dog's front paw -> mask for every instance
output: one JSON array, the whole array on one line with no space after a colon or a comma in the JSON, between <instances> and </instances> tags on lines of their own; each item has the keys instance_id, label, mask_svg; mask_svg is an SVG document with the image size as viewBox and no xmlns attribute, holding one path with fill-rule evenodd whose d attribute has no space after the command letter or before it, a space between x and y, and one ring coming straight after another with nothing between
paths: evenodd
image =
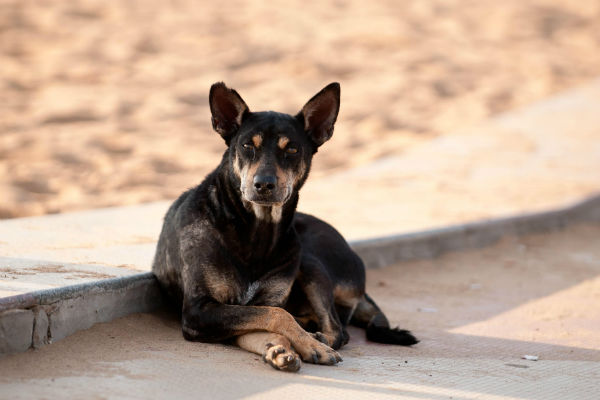
<instances>
[{"instance_id":1,"label":"dog's front paw","mask_svg":"<svg viewBox=\"0 0 600 400\"><path fill-rule=\"evenodd\" d=\"M327 345L311 337L312 340L305 346L301 349L297 349L300 353L303 361L316 364L333 365L337 363L343 361L341 357L337 352Z\"/></svg>"},{"instance_id":2,"label":"dog's front paw","mask_svg":"<svg viewBox=\"0 0 600 400\"><path fill-rule=\"evenodd\" d=\"M310 333L315 339L328 346L335 350L337 350L344 345L348 343L349 338L348 334L343 331L327 333L320 332Z\"/></svg>"},{"instance_id":3,"label":"dog's front paw","mask_svg":"<svg viewBox=\"0 0 600 400\"><path fill-rule=\"evenodd\" d=\"M298 354L282 345L268 345L262 357L263 361L267 363L277 370L292 372L295 372L299 370L301 366L301 360Z\"/></svg>"},{"instance_id":4,"label":"dog's front paw","mask_svg":"<svg viewBox=\"0 0 600 400\"><path fill-rule=\"evenodd\" d=\"M328 346L331 346L331 344L329 340L326 335L321 332L313 332L315 333L311 333L311 336L320 342Z\"/></svg>"}]
</instances>

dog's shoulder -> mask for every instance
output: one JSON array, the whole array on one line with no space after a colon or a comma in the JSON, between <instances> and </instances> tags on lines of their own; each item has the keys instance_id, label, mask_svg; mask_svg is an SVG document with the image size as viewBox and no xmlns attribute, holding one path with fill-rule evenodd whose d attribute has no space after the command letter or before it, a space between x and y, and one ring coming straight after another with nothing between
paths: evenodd
<instances>
[{"instance_id":1,"label":"dog's shoulder","mask_svg":"<svg viewBox=\"0 0 600 400\"><path fill-rule=\"evenodd\" d=\"M215 171L207 176L203 182L196 186L189 189L183 193L172 203L165 216L165 223L176 225L178 229L183 229L185 226L199 222L203 220L210 220L212 216L210 215L212 210L210 195L214 196L215 188Z\"/></svg>"}]
</instances>

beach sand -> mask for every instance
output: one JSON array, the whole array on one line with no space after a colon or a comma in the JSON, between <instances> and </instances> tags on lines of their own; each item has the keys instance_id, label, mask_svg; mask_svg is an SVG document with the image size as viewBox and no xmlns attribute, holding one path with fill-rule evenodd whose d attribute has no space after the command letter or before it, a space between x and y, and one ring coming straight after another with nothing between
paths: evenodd
<instances>
[{"instance_id":1,"label":"beach sand","mask_svg":"<svg viewBox=\"0 0 600 400\"><path fill-rule=\"evenodd\" d=\"M278 5L271 2L123 1L0 1L0 219L176 198L185 189L199 182L219 161L225 145L211 129L207 100L210 84L222 80L239 91L252 110L275 110L294 113L318 90L333 80L342 85L342 103L334 138L320 150L313 165L312 180L390 156L402 156L407 150L476 123L492 115L515 109L592 79L600 70L600 24L600 3L591 1L460 1L361 2L357 0L326 2L289 1ZM499 146L528 146L509 137L499 140ZM476 170L477 160L465 163L462 174ZM386 182L374 180L371 187L385 188ZM460 218L467 221L480 215L467 213Z\"/></svg>"}]
</instances>

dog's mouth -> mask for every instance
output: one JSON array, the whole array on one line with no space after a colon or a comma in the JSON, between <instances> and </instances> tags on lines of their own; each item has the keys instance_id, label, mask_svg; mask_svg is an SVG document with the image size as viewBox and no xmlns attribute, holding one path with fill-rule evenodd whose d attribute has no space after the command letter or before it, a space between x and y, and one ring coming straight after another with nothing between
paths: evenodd
<instances>
[{"instance_id":1,"label":"dog's mouth","mask_svg":"<svg viewBox=\"0 0 600 400\"><path fill-rule=\"evenodd\" d=\"M291 197L291 189L286 187L280 189L269 193L259 193L255 190L245 190L242 186L241 190L243 199L251 203L262 206L281 206L285 204Z\"/></svg>"},{"instance_id":2,"label":"dog's mouth","mask_svg":"<svg viewBox=\"0 0 600 400\"><path fill-rule=\"evenodd\" d=\"M250 202L257 205L264 206L279 206L283 205L283 203L274 201L262 200L247 200Z\"/></svg>"}]
</instances>

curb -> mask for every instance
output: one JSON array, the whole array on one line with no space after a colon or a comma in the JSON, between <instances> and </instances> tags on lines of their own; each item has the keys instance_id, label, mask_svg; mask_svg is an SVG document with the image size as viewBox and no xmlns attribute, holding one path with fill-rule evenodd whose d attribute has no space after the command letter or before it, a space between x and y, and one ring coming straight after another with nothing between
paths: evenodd
<instances>
[{"instance_id":1,"label":"curb","mask_svg":"<svg viewBox=\"0 0 600 400\"><path fill-rule=\"evenodd\" d=\"M360 255L367 268L379 268L403 261L435 258L447 252L479 248L491 245L506 236L517 236L529 234L547 232L562 229L568 225L585 222L600 223L600 195L596 195L567 207L544 212L534 213L459 225L444 228L358 241L350 243L352 248Z\"/></svg>"},{"instance_id":2,"label":"curb","mask_svg":"<svg viewBox=\"0 0 600 400\"><path fill-rule=\"evenodd\" d=\"M154 275L150 272L146 273L54 289L39 291L0 299L0 354L26 351L31 347L38 348L68 336L80 330L87 329L99 322L105 322L134 313L153 311L162 305L162 296Z\"/></svg>"},{"instance_id":3,"label":"curb","mask_svg":"<svg viewBox=\"0 0 600 400\"><path fill-rule=\"evenodd\" d=\"M105 322L134 313L154 311L164 303L155 276L150 272L125 277L108 279L90 283L34 292L0 299L0 355L24 351L57 341L80 330L87 329L99 322ZM362 258L367 268L379 268L403 261L434 258L448 252L479 248L493 244L503 237L554 231L576 223L600 223L600 194L573 205L557 210L523 215L387 237L351 242L351 246Z\"/></svg>"}]
</instances>

